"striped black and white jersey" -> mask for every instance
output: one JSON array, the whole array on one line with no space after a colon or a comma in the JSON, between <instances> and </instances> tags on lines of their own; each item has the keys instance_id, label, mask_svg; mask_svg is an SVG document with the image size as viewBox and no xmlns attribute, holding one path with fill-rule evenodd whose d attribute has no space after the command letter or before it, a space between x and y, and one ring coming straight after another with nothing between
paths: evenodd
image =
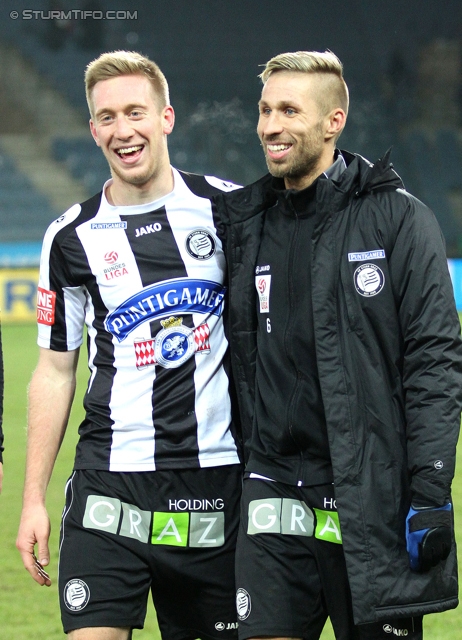
<instances>
[{"instance_id":1,"label":"striped black and white jersey","mask_svg":"<svg viewBox=\"0 0 462 640\"><path fill-rule=\"evenodd\" d=\"M216 193L234 189L238 186L215 178L183 173L174 169L174 190L154 203L134 206L111 206L103 192L83 203L72 207L48 227L43 243L37 308L40 346L59 351L75 350L81 346L86 324L90 378L84 400L85 419L80 425L75 468L129 471L220 466L240 462L232 426L228 376L223 363L227 347L222 318L225 292L225 261L220 240L216 234L210 198Z\"/></svg>"}]
</instances>

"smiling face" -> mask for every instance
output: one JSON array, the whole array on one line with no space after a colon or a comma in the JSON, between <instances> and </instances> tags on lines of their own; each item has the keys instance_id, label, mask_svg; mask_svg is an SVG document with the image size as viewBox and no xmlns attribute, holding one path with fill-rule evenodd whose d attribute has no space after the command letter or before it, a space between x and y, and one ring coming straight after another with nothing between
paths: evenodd
<instances>
[{"instance_id":1,"label":"smiling face","mask_svg":"<svg viewBox=\"0 0 462 640\"><path fill-rule=\"evenodd\" d=\"M257 130L263 148L270 173L276 177L284 178L286 188L301 189L306 187L333 163L336 134L343 127L345 115L341 109L334 109L326 114L322 112L319 101L315 98L323 88L323 81L318 74L289 71L278 71L271 74L264 86L259 104L259 118Z\"/></svg>"},{"instance_id":2,"label":"smiling face","mask_svg":"<svg viewBox=\"0 0 462 640\"><path fill-rule=\"evenodd\" d=\"M93 89L91 97L92 107L91 132L98 146L100 146L110 166L113 182L110 190L112 199L117 204L134 204L141 201L148 202L164 195L172 190L173 184L167 145L167 135L172 131L174 123L174 113L171 106L161 107L149 78L139 75L125 75L97 82Z\"/></svg>"}]
</instances>

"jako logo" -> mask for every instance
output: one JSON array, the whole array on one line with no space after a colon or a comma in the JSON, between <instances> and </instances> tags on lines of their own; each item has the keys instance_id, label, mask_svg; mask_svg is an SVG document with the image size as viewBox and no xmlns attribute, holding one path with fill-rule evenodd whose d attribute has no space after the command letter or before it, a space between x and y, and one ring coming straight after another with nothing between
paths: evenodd
<instances>
[{"instance_id":1,"label":"jako logo","mask_svg":"<svg viewBox=\"0 0 462 640\"><path fill-rule=\"evenodd\" d=\"M140 237L140 236L161 231L162 227L163 226L159 223L153 223L140 228L135 229L135 237Z\"/></svg>"},{"instance_id":2,"label":"jako logo","mask_svg":"<svg viewBox=\"0 0 462 640\"><path fill-rule=\"evenodd\" d=\"M408 632L409 633L407 629L398 629L393 627L390 624L386 624L382 626L385 633L392 634L399 637L404 637L408 636Z\"/></svg>"},{"instance_id":3,"label":"jako logo","mask_svg":"<svg viewBox=\"0 0 462 640\"><path fill-rule=\"evenodd\" d=\"M263 266L257 266L255 271L257 275L262 272L265 272L270 271L270 265L267 265Z\"/></svg>"},{"instance_id":4,"label":"jako logo","mask_svg":"<svg viewBox=\"0 0 462 640\"><path fill-rule=\"evenodd\" d=\"M104 257L104 259L107 263L112 264L113 264L118 260L118 256L117 252L113 251L109 251L111 252L106 253Z\"/></svg>"}]
</instances>

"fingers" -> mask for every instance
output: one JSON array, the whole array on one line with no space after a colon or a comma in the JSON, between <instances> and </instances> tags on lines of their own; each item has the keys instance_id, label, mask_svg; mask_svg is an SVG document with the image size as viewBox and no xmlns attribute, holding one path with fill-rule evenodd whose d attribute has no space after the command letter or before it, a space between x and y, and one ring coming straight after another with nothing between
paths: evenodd
<instances>
[{"instance_id":1,"label":"fingers","mask_svg":"<svg viewBox=\"0 0 462 640\"><path fill-rule=\"evenodd\" d=\"M44 586L51 586L51 580L47 572L43 569L43 565L37 559L33 551L21 551L21 555L24 566L31 576L39 585Z\"/></svg>"},{"instance_id":2,"label":"fingers","mask_svg":"<svg viewBox=\"0 0 462 640\"><path fill-rule=\"evenodd\" d=\"M33 546L31 550L23 551L20 549L22 560L25 568L36 582L42 586L51 586L51 580L48 573L44 570L42 562L38 561L34 553ZM48 564L48 561L45 563Z\"/></svg>"},{"instance_id":3,"label":"fingers","mask_svg":"<svg viewBox=\"0 0 462 640\"><path fill-rule=\"evenodd\" d=\"M48 545L48 536L44 539L38 538L37 542L38 542L37 546L38 550L37 554L39 561L42 566L48 566L50 559L50 555Z\"/></svg>"},{"instance_id":4,"label":"fingers","mask_svg":"<svg viewBox=\"0 0 462 640\"><path fill-rule=\"evenodd\" d=\"M37 559L35 555L33 553L34 564L34 568L36 569L38 576L42 578L43 579L46 586L50 586L51 585L51 581L48 573L44 570L42 565ZM48 560L47 563L48 565Z\"/></svg>"},{"instance_id":5,"label":"fingers","mask_svg":"<svg viewBox=\"0 0 462 640\"><path fill-rule=\"evenodd\" d=\"M48 541L50 533L49 520L45 510L39 507L32 509L24 510L17 538L16 545L20 553L24 566L34 580L40 585L51 586L51 581L49 575L43 568L49 564L49 556ZM38 550L36 557L35 552L36 545Z\"/></svg>"}]
</instances>

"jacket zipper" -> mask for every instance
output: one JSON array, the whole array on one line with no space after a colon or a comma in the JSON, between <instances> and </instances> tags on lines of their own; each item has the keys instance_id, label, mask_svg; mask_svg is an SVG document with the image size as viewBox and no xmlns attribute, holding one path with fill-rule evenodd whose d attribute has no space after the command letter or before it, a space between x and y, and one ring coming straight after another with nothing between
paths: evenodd
<instances>
[{"instance_id":1,"label":"jacket zipper","mask_svg":"<svg viewBox=\"0 0 462 640\"><path fill-rule=\"evenodd\" d=\"M291 437L296 446L299 451L300 461L299 469L297 475L297 480L299 480L303 463L303 453L302 449L298 443L293 431L293 417L300 384L300 373L295 365L292 353L289 347L291 343L290 338L293 333L294 317L293 311L294 307L294 297L292 287L295 257L296 253L295 249L298 241L300 223L298 215L292 206L292 210L295 216L295 228L290 248L288 271L289 311L287 327L285 334L284 343L285 349L288 359L292 364L296 376L296 380L290 400L287 415L288 430Z\"/></svg>"}]
</instances>

